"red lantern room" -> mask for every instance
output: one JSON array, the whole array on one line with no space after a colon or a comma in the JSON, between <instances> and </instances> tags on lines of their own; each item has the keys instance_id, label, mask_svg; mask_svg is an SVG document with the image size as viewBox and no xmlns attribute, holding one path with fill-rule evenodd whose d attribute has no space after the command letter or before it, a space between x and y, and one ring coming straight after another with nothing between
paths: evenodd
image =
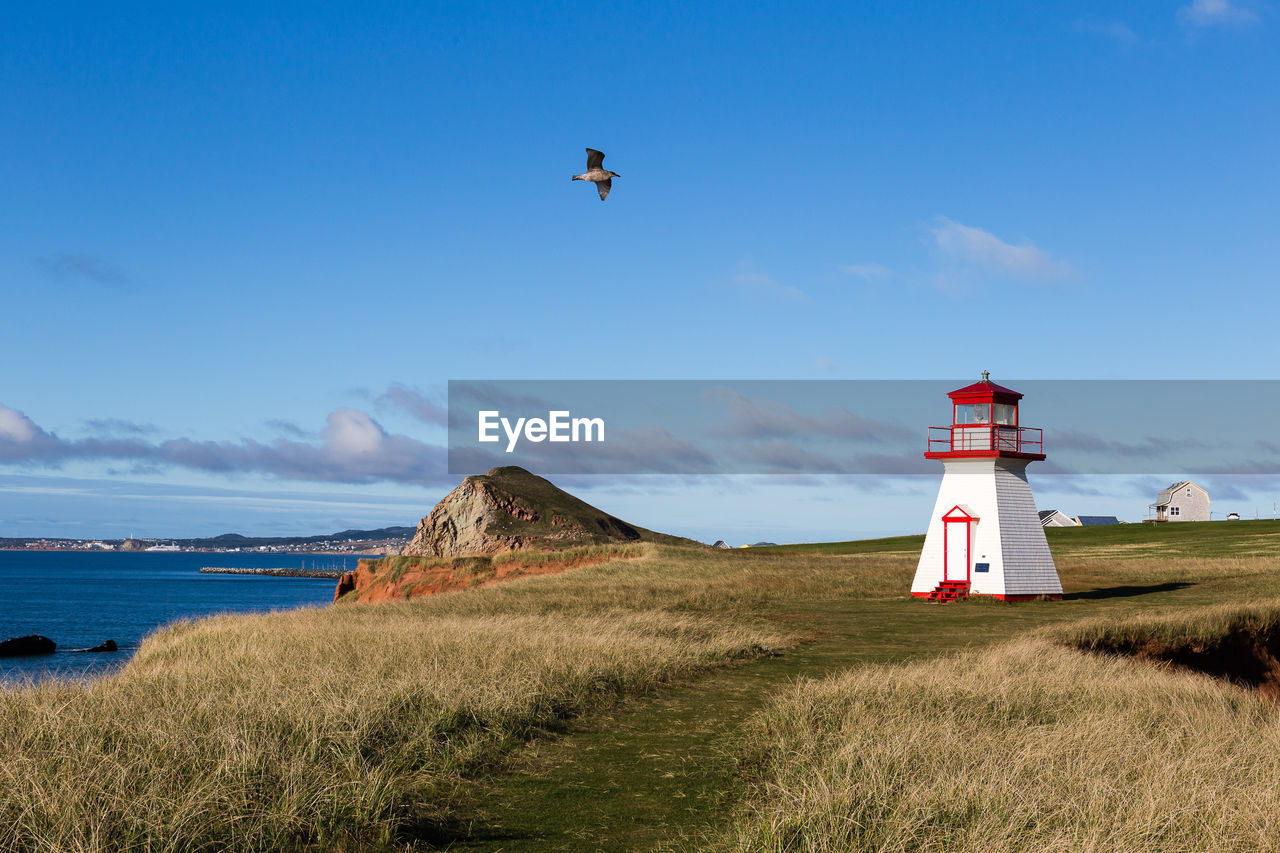
<instances>
[{"instance_id":1,"label":"red lantern room","mask_svg":"<svg viewBox=\"0 0 1280 853\"><path fill-rule=\"evenodd\" d=\"M989 371L983 371L981 381L949 393L953 406L953 420L950 426L930 427L925 457L931 459L990 458L1012 458L1030 460L1044 460L1042 429L1021 426L1019 420L1019 404L1022 394L989 381Z\"/></svg>"}]
</instances>

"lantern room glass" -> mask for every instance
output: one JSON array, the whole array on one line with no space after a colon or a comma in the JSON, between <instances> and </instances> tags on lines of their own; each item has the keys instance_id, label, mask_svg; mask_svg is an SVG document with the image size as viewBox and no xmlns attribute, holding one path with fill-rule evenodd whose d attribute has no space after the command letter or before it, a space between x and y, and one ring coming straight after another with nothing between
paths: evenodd
<instances>
[{"instance_id":1,"label":"lantern room glass","mask_svg":"<svg viewBox=\"0 0 1280 853\"><path fill-rule=\"evenodd\" d=\"M993 422L998 425L1012 426L1017 425L1017 404L993 403Z\"/></svg>"},{"instance_id":2,"label":"lantern room glass","mask_svg":"<svg viewBox=\"0 0 1280 853\"><path fill-rule=\"evenodd\" d=\"M955 412L954 423L958 425L971 424L987 424L991 422L991 409L990 404L959 404L955 406Z\"/></svg>"}]
</instances>

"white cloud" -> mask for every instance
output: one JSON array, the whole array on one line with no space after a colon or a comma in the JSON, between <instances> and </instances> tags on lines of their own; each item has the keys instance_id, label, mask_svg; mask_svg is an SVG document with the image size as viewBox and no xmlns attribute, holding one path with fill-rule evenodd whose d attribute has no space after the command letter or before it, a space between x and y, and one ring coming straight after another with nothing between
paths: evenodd
<instances>
[{"instance_id":1,"label":"white cloud","mask_svg":"<svg viewBox=\"0 0 1280 853\"><path fill-rule=\"evenodd\" d=\"M344 407L329 414L318 441L281 439L266 443L248 439L221 441L180 438L157 441L101 435L67 440L45 429L18 410L0 404L0 464L55 467L72 460L120 460L148 466L171 466L222 474L255 473L302 481L369 483L382 481L425 485L447 480L444 448L388 432L365 412Z\"/></svg>"},{"instance_id":2,"label":"white cloud","mask_svg":"<svg viewBox=\"0 0 1280 853\"><path fill-rule=\"evenodd\" d=\"M36 263L52 276L60 279L89 281L97 284L114 286L130 284L129 278L120 270L100 257L86 254L63 253L58 255L37 258Z\"/></svg>"},{"instance_id":3,"label":"white cloud","mask_svg":"<svg viewBox=\"0 0 1280 853\"><path fill-rule=\"evenodd\" d=\"M1138 40L1137 34L1126 24L1117 20L1088 20L1077 22L1076 27L1077 31L1114 40L1120 43L1129 44Z\"/></svg>"},{"instance_id":4,"label":"white cloud","mask_svg":"<svg viewBox=\"0 0 1280 853\"><path fill-rule=\"evenodd\" d=\"M824 355L818 354L815 360L815 368L822 372L834 372L840 367L834 360Z\"/></svg>"},{"instance_id":5,"label":"white cloud","mask_svg":"<svg viewBox=\"0 0 1280 853\"><path fill-rule=\"evenodd\" d=\"M1053 257L1028 241L1018 245L1011 244L982 229L965 225L941 216L931 232L936 249L950 259L978 269L1019 278L1046 280L1065 278L1073 274L1070 265Z\"/></svg>"},{"instance_id":6,"label":"white cloud","mask_svg":"<svg viewBox=\"0 0 1280 853\"><path fill-rule=\"evenodd\" d=\"M880 264L874 263L865 263L863 264L845 265L840 268L844 273L861 278L868 282L884 279L892 275L892 270Z\"/></svg>"},{"instance_id":7,"label":"white cloud","mask_svg":"<svg viewBox=\"0 0 1280 853\"><path fill-rule=\"evenodd\" d=\"M19 411L0 405L0 439L11 442L24 444L29 443L36 439L40 432L38 428L31 419Z\"/></svg>"},{"instance_id":8,"label":"white cloud","mask_svg":"<svg viewBox=\"0 0 1280 853\"><path fill-rule=\"evenodd\" d=\"M1245 25L1259 22L1259 16L1251 9L1238 5L1231 0L1192 0L1192 2L1180 8L1177 13L1178 21L1186 26L1201 27L1220 25Z\"/></svg>"},{"instance_id":9,"label":"white cloud","mask_svg":"<svg viewBox=\"0 0 1280 853\"><path fill-rule=\"evenodd\" d=\"M367 414L350 408L341 408L329 414L324 435L325 440L332 451L341 456L357 456L373 454L379 452L387 435Z\"/></svg>"},{"instance_id":10,"label":"white cloud","mask_svg":"<svg viewBox=\"0 0 1280 853\"><path fill-rule=\"evenodd\" d=\"M394 382L388 389L376 398L375 402L378 406L396 409L408 414L424 423L441 426L448 426L447 406L439 402L440 394L429 395L417 389Z\"/></svg>"},{"instance_id":11,"label":"white cloud","mask_svg":"<svg viewBox=\"0 0 1280 853\"><path fill-rule=\"evenodd\" d=\"M732 283L743 292L785 300L795 301L804 299L804 293L795 286L780 283L761 269L754 260L749 257L742 260L731 277Z\"/></svg>"}]
</instances>

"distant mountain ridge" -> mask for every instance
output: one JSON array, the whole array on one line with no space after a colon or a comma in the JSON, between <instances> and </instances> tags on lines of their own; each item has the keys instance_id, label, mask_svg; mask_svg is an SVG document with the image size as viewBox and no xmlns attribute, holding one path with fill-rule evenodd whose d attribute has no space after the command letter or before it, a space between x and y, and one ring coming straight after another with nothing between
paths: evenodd
<instances>
[{"instance_id":1,"label":"distant mountain ridge","mask_svg":"<svg viewBox=\"0 0 1280 853\"><path fill-rule=\"evenodd\" d=\"M269 537L252 537L234 533L227 533L212 537L191 538L151 537L141 541L149 543L161 542L170 543L187 548L245 548L307 545L346 540L366 541L407 540L413 536L416 528L408 526L392 526L368 530L349 529L325 535ZM22 548L26 543L40 541L97 541L118 545L126 540L120 539L77 539L73 537L39 536L24 537L0 537L0 548Z\"/></svg>"},{"instance_id":2,"label":"distant mountain ridge","mask_svg":"<svg viewBox=\"0 0 1280 853\"><path fill-rule=\"evenodd\" d=\"M348 529L333 534L302 537L249 537L235 533L227 533L212 537L193 539L163 539L177 544L198 543L223 547L305 544L337 540L362 540L409 539L414 533L416 528L408 526L393 526L369 530Z\"/></svg>"}]
</instances>

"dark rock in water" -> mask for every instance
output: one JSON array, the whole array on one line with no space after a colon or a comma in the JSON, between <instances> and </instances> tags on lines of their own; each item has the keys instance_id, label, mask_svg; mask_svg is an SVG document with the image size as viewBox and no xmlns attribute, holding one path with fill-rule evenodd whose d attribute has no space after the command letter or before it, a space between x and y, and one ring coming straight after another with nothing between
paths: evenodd
<instances>
[{"instance_id":1,"label":"dark rock in water","mask_svg":"<svg viewBox=\"0 0 1280 853\"><path fill-rule=\"evenodd\" d=\"M72 650L76 652L92 653L113 652L118 651L118 647L114 640L109 639L99 645L91 648L78 649Z\"/></svg>"},{"instance_id":2,"label":"dark rock in water","mask_svg":"<svg viewBox=\"0 0 1280 853\"><path fill-rule=\"evenodd\" d=\"M46 655L54 652L56 648L56 643L48 638L38 635L29 635L21 637L0 641L0 657Z\"/></svg>"}]
</instances>

